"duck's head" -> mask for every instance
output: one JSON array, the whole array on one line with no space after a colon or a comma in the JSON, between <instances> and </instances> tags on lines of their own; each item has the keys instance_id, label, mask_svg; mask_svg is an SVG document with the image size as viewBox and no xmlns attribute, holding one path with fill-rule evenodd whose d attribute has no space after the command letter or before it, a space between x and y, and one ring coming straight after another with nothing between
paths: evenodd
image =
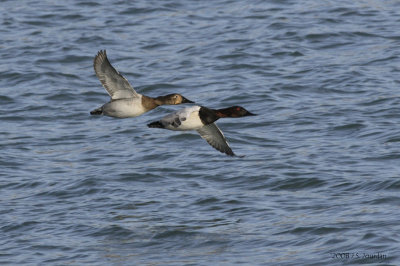
<instances>
[{"instance_id":1,"label":"duck's head","mask_svg":"<svg viewBox=\"0 0 400 266\"><path fill-rule=\"evenodd\" d=\"M253 116L257 115L248 111L244 108L240 106L233 106L226 108L217 110L217 112L218 116L223 117L230 117L234 118L248 116Z\"/></svg>"},{"instance_id":2,"label":"duck's head","mask_svg":"<svg viewBox=\"0 0 400 266\"><path fill-rule=\"evenodd\" d=\"M176 93L177 94L171 94L164 96L158 97L157 99L161 101L163 104L174 105L186 103L194 103L194 102L189 100L181 95Z\"/></svg>"}]
</instances>

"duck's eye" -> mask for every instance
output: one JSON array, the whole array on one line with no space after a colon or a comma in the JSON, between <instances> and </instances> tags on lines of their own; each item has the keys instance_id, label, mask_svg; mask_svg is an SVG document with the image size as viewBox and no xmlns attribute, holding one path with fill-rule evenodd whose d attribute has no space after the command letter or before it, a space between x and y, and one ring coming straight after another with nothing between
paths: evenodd
<instances>
[{"instance_id":1,"label":"duck's eye","mask_svg":"<svg viewBox=\"0 0 400 266\"><path fill-rule=\"evenodd\" d=\"M239 107L237 107L236 110L239 111L242 109Z\"/></svg>"}]
</instances>

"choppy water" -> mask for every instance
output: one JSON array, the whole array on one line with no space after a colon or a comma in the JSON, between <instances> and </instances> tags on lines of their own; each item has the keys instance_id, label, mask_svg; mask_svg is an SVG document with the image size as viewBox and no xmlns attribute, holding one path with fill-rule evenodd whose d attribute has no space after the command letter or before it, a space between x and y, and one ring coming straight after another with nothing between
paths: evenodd
<instances>
[{"instance_id":1,"label":"choppy water","mask_svg":"<svg viewBox=\"0 0 400 266\"><path fill-rule=\"evenodd\" d=\"M0 1L0 222L0 264L109 265L285 265L400 264L400 2L375 0L352 1L102 1ZM101 49L107 49L110 61L135 87L139 93L154 96L175 92L206 106L220 108L239 104L260 116L217 121L234 151L245 158L231 158L214 150L194 132L182 133L147 128L145 124L183 106L158 108L140 117L128 119L89 116L89 111L108 101L108 96L95 75L92 66L93 56Z\"/></svg>"}]
</instances>

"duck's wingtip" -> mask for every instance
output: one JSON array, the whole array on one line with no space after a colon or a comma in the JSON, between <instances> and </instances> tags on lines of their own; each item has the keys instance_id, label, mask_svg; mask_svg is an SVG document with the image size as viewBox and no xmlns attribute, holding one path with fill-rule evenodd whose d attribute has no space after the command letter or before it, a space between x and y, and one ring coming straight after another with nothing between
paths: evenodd
<instances>
[{"instance_id":1,"label":"duck's wingtip","mask_svg":"<svg viewBox=\"0 0 400 266\"><path fill-rule=\"evenodd\" d=\"M102 50L104 49L102 49L98 51L97 55L105 55L106 57L106 49Z\"/></svg>"},{"instance_id":2,"label":"duck's wingtip","mask_svg":"<svg viewBox=\"0 0 400 266\"><path fill-rule=\"evenodd\" d=\"M239 155L235 153L231 150L229 151L224 152L225 154L231 157L239 158L243 158L246 156L244 155Z\"/></svg>"},{"instance_id":3,"label":"duck's wingtip","mask_svg":"<svg viewBox=\"0 0 400 266\"><path fill-rule=\"evenodd\" d=\"M97 54L94 59L94 64L96 64L96 62L100 62L105 61L103 60L107 58L107 55L106 50L99 50Z\"/></svg>"},{"instance_id":4,"label":"duck's wingtip","mask_svg":"<svg viewBox=\"0 0 400 266\"><path fill-rule=\"evenodd\" d=\"M100 115L104 112L103 111L101 107L99 108L98 108L90 112L91 115Z\"/></svg>"}]
</instances>

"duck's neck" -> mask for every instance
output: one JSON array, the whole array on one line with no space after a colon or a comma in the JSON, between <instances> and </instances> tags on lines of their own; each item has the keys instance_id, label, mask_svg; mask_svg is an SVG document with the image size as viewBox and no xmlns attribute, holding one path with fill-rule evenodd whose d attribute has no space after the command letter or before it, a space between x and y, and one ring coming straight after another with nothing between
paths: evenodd
<instances>
[{"instance_id":1,"label":"duck's neck","mask_svg":"<svg viewBox=\"0 0 400 266\"><path fill-rule=\"evenodd\" d=\"M199 111L199 115L202 122L206 125L210 124L214 122L220 118L217 114L218 110L210 109L205 107L201 107Z\"/></svg>"},{"instance_id":2,"label":"duck's neck","mask_svg":"<svg viewBox=\"0 0 400 266\"><path fill-rule=\"evenodd\" d=\"M217 109L214 110L215 114L219 117L217 118L233 117L234 117L234 114L231 107L227 107L229 108Z\"/></svg>"},{"instance_id":3,"label":"duck's neck","mask_svg":"<svg viewBox=\"0 0 400 266\"><path fill-rule=\"evenodd\" d=\"M144 107L150 110L155 108L160 105L162 105L162 104L157 98L153 98L148 96L142 95L142 103Z\"/></svg>"},{"instance_id":4,"label":"duck's neck","mask_svg":"<svg viewBox=\"0 0 400 266\"><path fill-rule=\"evenodd\" d=\"M232 111L230 108L216 109L210 109L205 107L201 107L200 111L199 109L199 114L201 119L203 123L207 125L212 123L216 121L220 118L228 117L232 117Z\"/></svg>"},{"instance_id":5,"label":"duck's neck","mask_svg":"<svg viewBox=\"0 0 400 266\"><path fill-rule=\"evenodd\" d=\"M157 104L157 106L164 105L165 105L167 100L167 96L159 96L155 98L152 98L155 104Z\"/></svg>"}]
</instances>

